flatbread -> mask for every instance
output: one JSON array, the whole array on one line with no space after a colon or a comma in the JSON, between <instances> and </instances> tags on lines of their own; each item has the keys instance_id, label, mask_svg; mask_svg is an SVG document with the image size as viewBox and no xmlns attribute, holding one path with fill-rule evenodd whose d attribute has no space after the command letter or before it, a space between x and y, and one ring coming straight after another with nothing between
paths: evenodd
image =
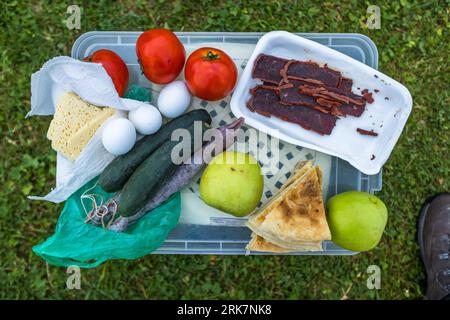
<instances>
[{"instance_id":1,"label":"flatbread","mask_svg":"<svg viewBox=\"0 0 450 320\"><path fill-rule=\"evenodd\" d=\"M313 250L322 250L321 242L325 240L330 240L331 236L329 228L327 223L323 201L322 186L322 174L319 167L312 167L312 162L307 162L301 164L294 172L293 176L283 187L260 212L251 216L246 224L253 232L272 244L286 249L298 251ZM263 245L259 241L260 246L263 247ZM257 242L258 238L253 244Z\"/></svg>"},{"instance_id":2,"label":"flatbread","mask_svg":"<svg viewBox=\"0 0 450 320\"><path fill-rule=\"evenodd\" d=\"M263 238L261 236L257 235L254 233L252 233L252 238L246 247L246 249L252 251L267 252L282 253L291 252L291 250L277 246L267 241Z\"/></svg>"},{"instance_id":3,"label":"flatbread","mask_svg":"<svg viewBox=\"0 0 450 320\"><path fill-rule=\"evenodd\" d=\"M270 242L258 235L252 232L252 238L249 243L246 247L247 250L254 251L264 252L281 253L297 252L306 251L322 251L322 242L318 242L314 243L306 244L302 247L298 247L294 249L284 248L276 245Z\"/></svg>"},{"instance_id":4,"label":"flatbread","mask_svg":"<svg viewBox=\"0 0 450 320\"><path fill-rule=\"evenodd\" d=\"M308 172L313 166L311 161L300 161L295 167L292 174L279 190L275 193L272 196L258 211L258 212L250 216L249 220L258 216L258 220L262 221L264 217L261 213L270 205L275 201L276 201L282 192L294 182L302 178L304 174Z\"/></svg>"}]
</instances>

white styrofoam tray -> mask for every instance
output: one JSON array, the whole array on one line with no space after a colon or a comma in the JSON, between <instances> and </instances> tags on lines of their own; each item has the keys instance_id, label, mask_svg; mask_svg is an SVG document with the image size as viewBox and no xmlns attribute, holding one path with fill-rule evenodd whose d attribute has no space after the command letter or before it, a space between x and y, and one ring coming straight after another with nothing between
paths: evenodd
<instances>
[{"instance_id":1,"label":"white styrofoam tray","mask_svg":"<svg viewBox=\"0 0 450 320\"><path fill-rule=\"evenodd\" d=\"M244 70L234 91L230 104L233 114L237 117L245 117L247 124L257 129L287 142L319 151L335 156L347 161L362 172L370 175L378 173L392 151L400 135L412 108L412 98L407 88L398 82L382 73L350 57L318 43L284 31L274 31L266 34L260 39ZM306 61L311 60L322 65L326 63L331 68L339 71L346 77L353 79L353 86L352 91L360 95L360 90L367 89L373 94L374 102L366 105L366 110L359 118L350 116L338 120L332 133L328 136L323 136L312 131L304 129L298 125L284 121L275 117L266 117L250 111L245 105L250 96L249 90L257 85L261 81L252 78L252 69L256 58L263 53L289 59L294 59ZM377 137L362 135L357 132L357 128L372 130L378 133Z\"/></svg>"}]
</instances>

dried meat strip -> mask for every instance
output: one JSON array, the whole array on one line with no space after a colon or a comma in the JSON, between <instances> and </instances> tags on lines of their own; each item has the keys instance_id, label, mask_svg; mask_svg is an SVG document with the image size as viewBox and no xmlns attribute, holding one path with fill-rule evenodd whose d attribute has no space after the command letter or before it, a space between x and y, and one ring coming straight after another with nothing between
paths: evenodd
<instances>
[{"instance_id":1,"label":"dried meat strip","mask_svg":"<svg viewBox=\"0 0 450 320\"><path fill-rule=\"evenodd\" d=\"M289 78L284 76L285 74L282 73L283 81L283 83L290 83L292 79L294 81L299 81L305 84L323 86L324 84L322 81L314 79L301 77L295 76L290 76Z\"/></svg>"},{"instance_id":2,"label":"dried meat strip","mask_svg":"<svg viewBox=\"0 0 450 320\"><path fill-rule=\"evenodd\" d=\"M328 110L328 112L334 115L339 116L345 116L349 115L355 117L360 117L365 110L365 108L360 106L358 106L351 104L342 104L336 105L324 103L321 99L324 99L322 98L318 98L317 101L321 100L322 106L319 102L319 105L326 109L319 109L322 110ZM319 110L317 107L315 108Z\"/></svg>"},{"instance_id":3,"label":"dried meat strip","mask_svg":"<svg viewBox=\"0 0 450 320\"><path fill-rule=\"evenodd\" d=\"M348 78L342 77L340 82L338 86L338 88L344 91L350 92L352 91L353 81L353 80Z\"/></svg>"},{"instance_id":4,"label":"dried meat strip","mask_svg":"<svg viewBox=\"0 0 450 320\"><path fill-rule=\"evenodd\" d=\"M323 98L317 98L316 101L319 105L324 106L330 108L334 107L338 107L342 105L342 103L334 100L330 100Z\"/></svg>"},{"instance_id":5,"label":"dried meat strip","mask_svg":"<svg viewBox=\"0 0 450 320\"><path fill-rule=\"evenodd\" d=\"M358 106L351 104L344 104L338 107L339 111L345 115L349 115L355 117L360 117L365 110L365 107L363 106Z\"/></svg>"},{"instance_id":6,"label":"dried meat strip","mask_svg":"<svg viewBox=\"0 0 450 320\"><path fill-rule=\"evenodd\" d=\"M345 116L350 115L350 116L359 117L365 110L364 106L359 106L352 104L347 103L343 103L338 101L327 98L315 98L309 95L304 94L300 93L298 87L306 82L295 80L289 80L289 83L283 85L278 87L279 91L280 99L281 104L288 105L297 105L313 107L317 110L328 113L332 113L332 107L336 107L338 109L334 111L334 115L341 115Z\"/></svg>"},{"instance_id":7,"label":"dried meat strip","mask_svg":"<svg viewBox=\"0 0 450 320\"><path fill-rule=\"evenodd\" d=\"M314 109L324 113L331 114L332 114L332 109L324 106L318 105L317 105L313 107Z\"/></svg>"},{"instance_id":8,"label":"dried meat strip","mask_svg":"<svg viewBox=\"0 0 450 320\"><path fill-rule=\"evenodd\" d=\"M304 90L310 90L311 94L318 93L325 94L328 92L334 93L348 98L355 101L357 105L364 105L365 101L364 97L353 93L353 92L344 90L339 88L335 88L323 85L316 85L299 80L292 79L288 79L288 83L284 84L285 85L292 84L297 87L304 86Z\"/></svg>"},{"instance_id":9,"label":"dried meat strip","mask_svg":"<svg viewBox=\"0 0 450 320\"><path fill-rule=\"evenodd\" d=\"M282 85L278 87L280 95L280 103L287 105L295 105L308 106L313 107L317 105L316 99L310 95L304 94L299 92L299 86L306 85L310 84L302 80L288 79L289 82Z\"/></svg>"},{"instance_id":10,"label":"dried meat strip","mask_svg":"<svg viewBox=\"0 0 450 320\"><path fill-rule=\"evenodd\" d=\"M251 89L250 90L251 97L250 98L247 102L246 104L249 109L254 112L255 110L254 104L255 94L258 90L260 93L264 93L267 95L267 99L266 99L269 103L273 98L273 101L277 100L272 96L276 96L279 102L279 92L278 87L274 86L261 85L257 85L257 86Z\"/></svg>"},{"instance_id":11,"label":"dried meat strip","mask_svg":"<svg viewBox=\"0 0 450 320\"><path fill-rule=\"evenodd\" d=\"M315 97L319 97L331 100L335 100L344 103L349 103L354 104L358 106L364 106L366 102L364 98L351 92L346 92L340 89L336 88L329 87L322 86L324 87L319 87L306 85L299 86L300 93L311 95Z\"/></svg>"},{"instance_id":12,"label":"dried meat strip","mask_svg":"<svg viewBox=\"0 0 450 320\"><path fill-rule=\"evenodd\" d=\"M362 128L357 128L356 131L362 135L377 136L378 136L378 133L377 133L372 130L368 131L370 130L360 129Z\"/></svg>"},{"instance_id":13,"label":"dried meat strip","mask_svg":"<svg viewBox=\"0 0 450 320\"><path fill-rule=\"evenodd\" d=\"M280 72L284 67L288 60L273 56L261 54L256 59L252 72L252 77L260 79L265 82L272 83L278 85L283 79Z\"/></svg>"},{"instance_id":14,"label":"dried meat strip","mask_svg":"<svg viewBox=\"0 0 450 320\"><path fill-rule=\"evenodd\" d=\"M292 84L288 84L279 87L280 102L285 105L289 105L308 106L313 107L317 105L315 98L311 96L300 93L297 87Z\"/></svg>"},{"instance_id":15,"label":"dried meat strip","mask_svg":"<svg viewBox=\"0 0 450 320\"><path fill-rule=\"evenodd\" d=\"M334 106L332 108L331 106L330 114L331 114L338 117L344 116L344 115L338 107Z\"/></svg>"},{"instance_id":16,"label":"dried meat strip","mask_svg":"<svg viewBox=\"0 0 450 320\"><path fill-rule=\"evenodd\" d=\"M368 92L367 92L363 94L363 97L366 102L367 100L367 103L371 104L375 101L374 100L372 96L372 93Z\"/></svg>"},{"instance_id":17,"label":"dried meat strip","mask_svg":"<svg viewBox=\"0 0 450 320\"><path fill-rule=\"evenodd\" d=\"M367 89L363 89L361 92L362 96L366 102L367 101L370 104L374 102L374 100L372 96L372 93ZM375 89L375 92L377 92L380 90Z\"/></svg>"},{"instance_id":18,"label":"dried meat strip","mask_svg":"<svg viewBox=\"0 0 450 320\"><path fill-rule=\"evenodd\" d=\"M248 108L252 111L256 112L265 116L274 116L286 121L298 124L304 128L318 133L324 135L330 135L336 123L337 117L330 114L319 111L309 107L297 106L288 106L280 104L280 99L278 95L278 90L265 86L257 86L251 90L252 97L247 103Z\"/></svg>"},{"instance_id":19,"label":"dried meat strip","mask_svg":"<svg viewBox=\"0 0 450 320\"><path fill-rule=\"evenodd\" d=\"M278 84L273 83L265 81L264 82L263 80L262 85L267 86L278 87Z\"/></svg>"},{"instance_id":20,"label":"dried meat strip","mask_svg":"<svg viewBox=\"0 0 450 320\"><path fill-rule=\"evenodd\" d=\"M337 71L331 69L326 66L321 67L316 63L308 61L308 62L301 61L295 60L291 60L285 64L283 69L281 70L281 74L286 83L289 78L301 80L302 79L313 79L322 83L327 86L333 87L337 88L341 80L341 73Z\"/></svg>"}]
</instances>

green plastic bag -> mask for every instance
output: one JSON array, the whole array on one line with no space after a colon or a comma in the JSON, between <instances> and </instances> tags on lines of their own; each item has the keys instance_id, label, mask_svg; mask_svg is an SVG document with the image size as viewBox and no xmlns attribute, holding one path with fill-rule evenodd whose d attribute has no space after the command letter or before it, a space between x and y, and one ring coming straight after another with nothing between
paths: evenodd
<instances>
[{"instance_id":1,"label":"green plastic bag","mask_svg":"<svg viewBox=\"0 0 450 320\"><path fill-rule=\"evenodd\" d=\"M129 228L126 232L120 233L108 230L101 227L84 223L86 214L81 202L82 200L87 210L92 209L92 203L86 199L80 200L81 195L87 190L91 194L103 195L105 201L114 195L107 193L96 184L97 178L95 178L75 193L67 200L58 220L56 227L55 234L49 238L43 243L33 247L33 251L40 256L50 264L58 266L69 266L74 265L85 268L95 267L110 259L136 259L152 252L162 245L171 230L178 224L181 208L181 201L179 192L175 194L159 207L154 209Z\"/></svg>"}]
</instances>

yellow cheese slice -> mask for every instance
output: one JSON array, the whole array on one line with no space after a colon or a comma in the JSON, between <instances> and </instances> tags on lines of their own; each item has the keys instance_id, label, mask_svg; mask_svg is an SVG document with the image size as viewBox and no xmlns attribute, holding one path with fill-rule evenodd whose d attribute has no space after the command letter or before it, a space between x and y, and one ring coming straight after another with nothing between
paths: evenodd
<instances>
[{"instance_id":1,"label":"yellow cheese slice","mask_svg":"<svg viewBox=\"0 0 450 320\"><path fill-rule=\"evenodd\" d=\"M100 127L112 114L105 113L99 117L95 118L89 122L86 126L82 127L76 134L69 139L66 146L62 149L64 154L71 160L75 160L96 132Z\"/></svg>"},{"instance_id":2,"label":"yellow cheese slice","mask_svg":"<svg viewBox=\"0 0 450 320\"><path fill-rule=\"evenodd\" d=\"M71 160L75 160L100 126L111 116L115 113L114 108L98 107L85 102L77 95L73 93L68 93L61 97L57 104L54 116L47 133L48 139L52 140L52 148L65 156Z\"/></svg>"}]
</instances>

